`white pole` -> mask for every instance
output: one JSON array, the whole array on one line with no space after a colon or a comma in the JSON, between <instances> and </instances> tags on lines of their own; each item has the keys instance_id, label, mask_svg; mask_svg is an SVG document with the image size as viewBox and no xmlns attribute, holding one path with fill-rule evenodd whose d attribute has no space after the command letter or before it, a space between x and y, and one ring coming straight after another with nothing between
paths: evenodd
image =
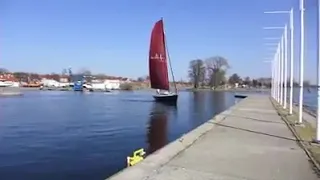
<instances>
[{"instance_id":1,"label":"white pole","mask_svg":"<svg viewBox=\"0 0 320 180\"><path fill-rule=\"evenodd\" d=\"M276 70L277 58L277 54L275 53L273 61L273 65L274 77L273 81L274 87L274 98L276 101L277 97L277 86L276 81L277 83L276 78L277 78L276 74Z\"/></svg>"},{"instance_id":2,"label":"white pole","mask_svg":"<svg viewBox=\"0 0 320 180\"><path fill-rule=\"evenodd\" d=\"M274 57L273 60L271 62L271 82L270 80L271 86L271 96L274 100Z\"/></svg>"},{"instance_id":3,"label":"white pole","mask_svg":"<svg viewBox=\"0 0 320 180\"><path fill-rule=\"evenodd\" d=\"M280 45L279 43L277 54L277 100L279 104L280 102Z\"/></svg>"},{"instance_id":4,"label":"white pole","mask_svg":"<svg viewBox=\"0 0 320 180\"><path fill-rule=\"evenodd\" d=\"M294 53L294 34L293 15L293 7L290 12L290 92L289 109L289 113L291 116L293 109L293 71Z\"/></svg>"},{"instance_id":5,"label":"white pole","mask_svg":"<svg viewBox=\"0 0 320 180\"><path fill-rule=\"evenodd\" d=\"M278 93L277 88L278 90L277 77L277 73L278 75L277 70L278 72L277 65L278 64L277 57L278 57L277 53L278 49L275 54L274 63L274 67L275 77L274 82L275 80L274 84L275 82L275 98L278 102Z\"/></svg>"},{"instance_id":6,"label":"white pole","mask_svg":"<svg viewBox=\"0 0 320 180\"><path fill-rule=\"evenodd\" d=\"M278 74L277 70L278 72L277 65L278 63L277 58L278 54L277 56L278 47L275 54L275 61L274 65L275 69L274 68L275 74L275 98L278 103L278 83L277 85L278 82L277 80Z\"/></svg>"},{"instance_id":7,"label":"white pole","mask_svg":"<svg viewBox=\"0 0 320 180\"><path fill-rule=\"evenodd\" d=\"M300 18L301 24L300 47L300 85L299 102L299 113L298 124L301 124L302 122L303 104L303 90L304 72L304 0L300 0Z\"/></svg>"},{"instance_id":8,"label":"white pole","mask_svg":"<svg viewBox=\"0 0 320 180\"><path fill-rule=\"evenodd\" d=\"M273 61L271 61L270 69L271 71L270 87L270 95L273 99L273 83L272 85L273 81Z\"/></svg>"},{"instance_id":9,"label":"white pole","mask_svg":"<svg viewBox=\"0 0 320 180\"><path fill-rule=\"evenodd\" d=\"M287 25L285 25L284 32L284 78L283 76L284 80L284 101L283 108L286 109L287 107L287 62L288 56L287 58L288 54L287 36L287 32L288 30Z\"/></svg>"},{"instance_id":10,"label":"white pole","mask_svg":"<svg viewBox=\"0 0 320 180\"><path fill-rule=\"evenodd\" d=\"M320 0L318 0L317 13L317 48L317 122L316 135L316 139L314 139L318 142L320 142L320 22L319 24L320 16Z\"/></svg>"},{"instance_id":11,"label":"white pole","mask_svg":"<svg viewBox=\"0 0 320 180\"><path fill-rule=\"evenodd\" d=\"M290 50L291 54L290 55L290 103L289 114L292 114L293 100L293 67L294 55L293 51L294 43L294 23L293 21L294 17L293 13L293 9L292 7L290 11L268 11L263 13L268 14L283 14L287 13L290 14ZM287 94L286 96L287 91L288 90L284 90L285 95L284 100L284 108L286 108L287 102ZM286 80L287 82L287 78L285 77L284 82L285 80L284 86L285 84L285 89L287 88L286 85L287 85ZM285 50L287 55L286 56L288 57L288 51L286 47ZM286 67L285 71L287 71L288 70L286 65L285 65ZM285 73L285 76L289 75L286 73ZM289 59L288 58L284 58L287 59ZM268 29L270 29L269 27Z\"/></svg>"},{"instance_id":12,"label":"white pole","mask_svg":"<svg viewBox=\"0 0 320 180\"><path fill-rule=\"evenodd\" d=\"M276 95L275 90L276 90L275 79L276 76L275 71L276 58L274 57L276 57L275 54L272 62L273 76L272 82L273 84L272 83L273 89L273 98L276 99Z\"/></svg>"},{"instance_id":13,"label":"white pole","mask_svg":"<svg viewBox=\"0 0 320 180\"><path fill-rule=\"evenodd\" d=\"M284 68L284 36L282 36L281 39L280 55L280 105L283 105L283 84L284 80L283 82L284 78L283 80Z\"/></svg>"}]
</instances>

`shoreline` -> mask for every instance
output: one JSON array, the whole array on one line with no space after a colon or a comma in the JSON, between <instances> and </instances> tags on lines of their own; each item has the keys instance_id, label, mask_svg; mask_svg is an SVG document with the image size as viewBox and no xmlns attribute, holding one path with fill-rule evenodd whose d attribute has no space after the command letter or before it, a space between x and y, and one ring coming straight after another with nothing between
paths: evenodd
<instances>
[{"instance_id":1,"label":"shoreline","mask_svg":"<svg viewBox=\"0 0 320 180\"><path fill-rule=\"evenodd\" d=\"M119 180L130 179L134 180L147 179L185 179L188 177L203 179L229 179L232 177L245 177L249 179L254 179L263 177L266 179L276 178L274 173L278 172L277 178L291 179L293 174L296 179L314 179L316 176L313 169L310 165L309 159L303 153L303 149L300 148L290 131L281 118L267 95L250 95L226 110L218 114L201 125L178 138L147 157L136 165L130 167L126 167L120 171L109 177L105 180ZM239 163L239 159L252 156L253 157ZM261 165L261 162L264 166L253 171L251 169ZM295 163L300 163L300 168L298 172ZM285 137L288 139L275 138L271 138L272 135L276 137ZM288 160L292 161L291 165L285 164ZM241 149L250 149L247 151L241 151ZM265 169L270 169L266 174Z\"/></svg>"},{"instance_id":2,"label":"shoreline","mask_svg":"<svg viewBox=\"0 0 320 180\"><path fill-rule=\"evenodd\" d=\"M175 140L169 143L160 149L156 151L148 156L138 164L130 167L126 167L118 172L107 178L104 180L113 180L134 179L143 179L148 176L149 173L160 167L164 165L183 151L193 144L202 136L211 130L215 127L215 123L223 121L231 112L235 108L237 107L238 103L237 103L224 111L216 115L196 128L184 134Z\"/></svg>"}]
</instances>

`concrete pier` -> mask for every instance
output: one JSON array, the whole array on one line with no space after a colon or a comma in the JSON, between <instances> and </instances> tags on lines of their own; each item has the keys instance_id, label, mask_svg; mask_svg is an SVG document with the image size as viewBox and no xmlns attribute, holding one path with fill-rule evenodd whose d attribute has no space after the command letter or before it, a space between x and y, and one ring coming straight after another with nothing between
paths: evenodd
<instances>
[{"instance_id":1,"label":"concrete pier","mask_svg":"<svg viewBox=\"0 0 320 180\"><path fill-rule=\"evenodd\" d=\"M228 110L220 114L216 117L149 156L142 162L132 167L127 168L108 179L113 180L194 180L217 179L240 180L315 180L319 178L308 158L305 153L297 143L295 138L281 118L277 113L268 96L249 96Z\"/></svg>"}]
</instances>

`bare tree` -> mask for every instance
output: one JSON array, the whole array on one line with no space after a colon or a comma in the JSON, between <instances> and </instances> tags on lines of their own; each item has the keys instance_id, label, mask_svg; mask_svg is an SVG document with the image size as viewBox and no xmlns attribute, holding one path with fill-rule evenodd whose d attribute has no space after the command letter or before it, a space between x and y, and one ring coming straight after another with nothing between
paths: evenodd
<instances>
[{"instance_id":1,"label":"bare tree","mask_svg":"<svg viewBox=\"0 0 320 180\"><path fill-rule=\"evenodd\" d=\"M92 75L90 70L86 68L81 68L78 72L78 74L81 74L87 76L91 76Z\"/></svg>"},{"instance_id":2,"label":"bare tree","mask_svg":"<svg viewBox=\"0 0 320 180\"><path fill-rule=\"evenodd\" d=\"M200 59L198 59L190 61L188 75L190 79L194 86L194 88L198 88L200 83L203 84L205 80L206 69L205 66L204 61Z\"/></svg>"},{"instance_id":3,"label":"bare tree","mask_svg":"<svg viewBox=\"0 0 320 180\"><path fill-rule=\"evenodd\" d=\"M229 78L228 81L229 84L234 85L237 83L239 83L237 84L241 83L242 80L240 76L236 73L232 74Z\"/></svg>"},{"instance_id":4,"label":"bare tree","mask_svg":"<svg viewBox=\"0 0 320 180\"><path fill-rule=\"evenodd\" d=\"M250 82L252 82L250 78L251 77L245 77L244 82L245 85L250 86L253 84Z\"/></svg>"},{"instance_id":5,"label":"bare tree","mask_svg":"<svg viewBox=\"0 0 320 180\"><path fill-rule=\"evenodd\" d=\"M138 77L137 80L138 82L142 82L146 80L145 79L144 77Z\"/></svg>"},{"instance_id":6,"label":"bare tree","mask_svg":"<svg viewBox=\"0 0 320 180\"><path fill-rule=\"evenodd\" d=\"M85 80L87 82L91 82L93 78L90 70L86 68L82 68L78 71L77 75L78 73L78 76L82 76Z\"/></svg>"},{"instance_id":7,"label":"bare tree","mask_svg":"<svg viewBox=\"0 0 320 180\"><path fill-rule=\"evenodd\" d=\"M211 57L206 60L206 67L207 65L209 83L210 87L214 87L215 89L218 85L222 84L223 81L225 81L225 76L227 69L231 68L230 67L227 59L223 57L219 56L213 56L215 57Z\"/></svg>"},{"instance_id":8,"label":"bare tree","mask_svg":"<svg viewBox=\"0 0 320 180\"><path fill-rule=\"evenodd\" d=\"M63 68L61 74L64 75L68 74L67 73L67 69L64 68L64 70Z\"/></svg>"}]
</instances>

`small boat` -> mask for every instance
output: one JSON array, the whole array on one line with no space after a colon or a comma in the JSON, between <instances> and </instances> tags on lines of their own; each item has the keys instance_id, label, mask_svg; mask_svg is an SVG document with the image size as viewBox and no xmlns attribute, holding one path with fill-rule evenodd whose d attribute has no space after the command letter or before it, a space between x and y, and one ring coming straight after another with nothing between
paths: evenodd
<instances>
[{"instance_id":1,"label":"small boat","mask_svg":"<svg viewBox=\"0 0 320 180\"><path fill-rule=\"evenodd\" d=\"M247 97L247 95L235 94L234 97L237 98L243 99Z\"/></svg>"},{"instance_id":2,"label":"small boat","mask_svg":"<svg viewBox=\"0 0 320 180\"><path fill-rule=\"evenodd\" d=\"M78 91L83 92L83 81L81 80L77 80L79 81L74 82L73 89L74 91Z\"/></svg>"},{"instance_id":3,"label":"small boat","mask_svg":"<svg viewBox=\"0 0 320 180\"><path fill-rule=\"evenodd\" d=\"M151 86L152 89L157 89L157 94L153 96L155 101L169 103L176 103L178 98L176 83L175 82L170 59L166 44L166 40L164 31L164 27L163 18L162 20L157 21L154 26L152 30L150 43L149 56L149 74ZM170 86L168 74L168 61L169 63L170 69L174 85L175 91L173 92L170 91ZM159 93L161 89L168 93Z\"/></svg>"}]
</instances>

